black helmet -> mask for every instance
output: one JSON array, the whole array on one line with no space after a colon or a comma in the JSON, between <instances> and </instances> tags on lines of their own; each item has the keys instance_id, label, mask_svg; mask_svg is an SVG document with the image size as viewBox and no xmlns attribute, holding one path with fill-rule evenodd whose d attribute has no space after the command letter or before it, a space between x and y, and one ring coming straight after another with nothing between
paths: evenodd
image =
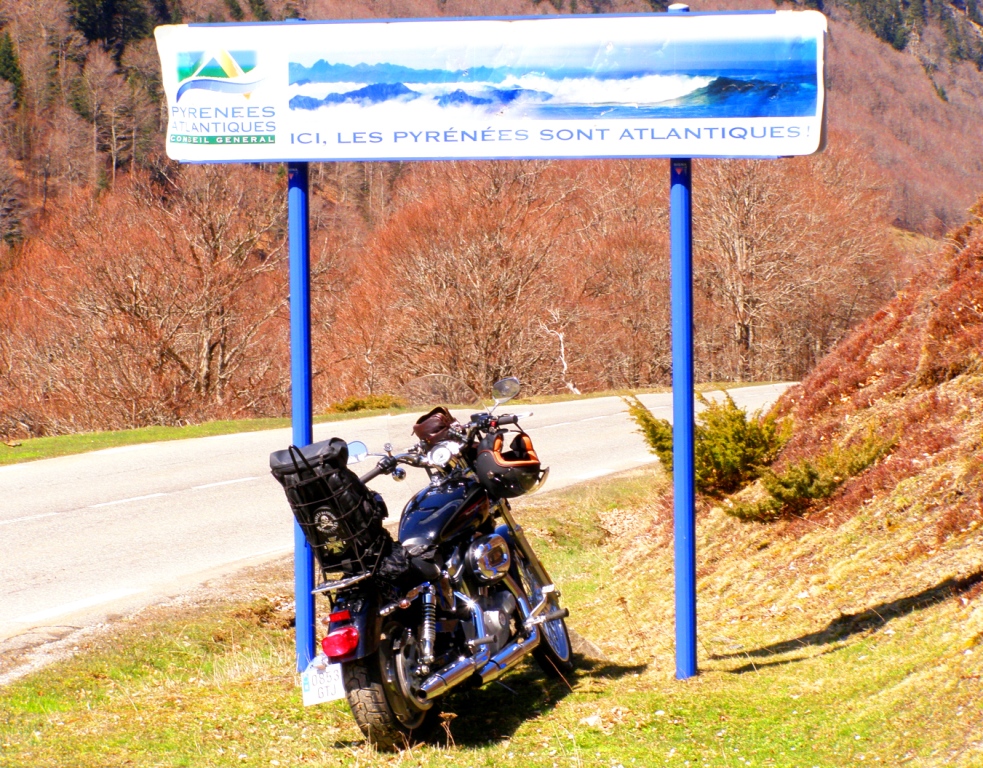
<instances>
[{"instance_id":1,"label":"black helmet","mask_svg":"<svg viewBox=\"0 0 983 768\"><path fill-rule=\"evenodd\" d=\"M493 496L510 498L519 496L537 489L545 480L549 469L543 470L530 438L525 432L519 432L511 442L511 450L502 452L506 431L497 430L488 433L479 443L476 469L479 481Z\"/></svg>"}]
</instances>

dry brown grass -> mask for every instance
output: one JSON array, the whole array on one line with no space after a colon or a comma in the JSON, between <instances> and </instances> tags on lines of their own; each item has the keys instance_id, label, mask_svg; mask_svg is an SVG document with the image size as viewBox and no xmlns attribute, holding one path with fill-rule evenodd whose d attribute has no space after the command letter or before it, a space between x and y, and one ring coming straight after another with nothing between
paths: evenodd
<instances>
[{"instance_id":1,"label":"dry brown grass","mask_svg":"<svg viewBox=\"0 0 983 768\"><path fill-rule=\"evenodd\" d=\"M935 272L926 272L903 293L857 329L798 386L789 390L777 406L779 415L792 419L795 433L774 465L777 472L804 461L817 462L835 452L853 451L868 436L875 435L890 444L890 452L843 482L832 496L802 505L809 520L798 520L786 510L785 523L792 537L814 525L837 527L877 509L889 522L911 514L926 525L917 535L927 554L944 542L971 534L983 525L983 505L978 468L983 458L983 365L980 351L983 345L983 199L973 208L973 220L956 232L938 254ZM917 559L921 550L914 547L906 559ZM882 510L888 499L893 506L890 513ZM745 491L745 498L761 491Z\"/></svg>"}]
</instances>

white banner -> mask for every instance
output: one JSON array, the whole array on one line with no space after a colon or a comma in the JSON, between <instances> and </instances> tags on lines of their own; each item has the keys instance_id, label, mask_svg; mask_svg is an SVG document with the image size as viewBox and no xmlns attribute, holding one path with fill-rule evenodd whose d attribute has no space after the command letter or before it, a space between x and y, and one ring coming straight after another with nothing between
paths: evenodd
<instances>
[{"instance_id":1,"label":"white banner","mask_svg":"<svg viewBox=\"0 0 983 768\"><path fill-rule=\"evenodd\" d=\"M186 162L471 159L617 157L769 157L811 154L821 149L824 141L824 47L827 19L817 11L800 12L565 16L372 22L307 22L163 26L156 29L169 115L166 144L169 157Z\"/></svg>"}]
</instances>

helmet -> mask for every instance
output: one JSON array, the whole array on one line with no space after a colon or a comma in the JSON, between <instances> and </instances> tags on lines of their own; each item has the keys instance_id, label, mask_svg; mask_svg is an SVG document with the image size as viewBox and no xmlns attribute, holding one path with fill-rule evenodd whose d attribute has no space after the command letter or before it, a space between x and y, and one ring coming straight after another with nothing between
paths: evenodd
<instances>
[{"instance_id":1,"label":"helmet","mask_svg":"<svg viewBox=\"0 0 983 768\"><path fill-rule=\"evenodd\" d=\"M545 481L549 469L543 470L530 438L525 432L519 432L511 442L511 450L502 452L506 431L496 430L488 433L479 443L478 454L475 464L479 481L493 496L510 498L519 496L537 489Z\"/></svg>"}]
</instances>

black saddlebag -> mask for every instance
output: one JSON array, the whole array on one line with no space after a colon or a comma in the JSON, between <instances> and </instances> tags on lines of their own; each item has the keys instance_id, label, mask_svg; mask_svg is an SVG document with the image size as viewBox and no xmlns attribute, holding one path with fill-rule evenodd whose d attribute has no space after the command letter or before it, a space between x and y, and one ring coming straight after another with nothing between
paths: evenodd
<instances>
[{"instance_id":1,"label":"black saddlebag","mask_svg":"<svg viewBox=\"0 0 983 768\"><path fill-rule=\"evenodd\" d=\"M294 446L270 454L271 473L283 486L292 511L314 553L323 576L341 571L346 577L374 571L382 558L392 550L392 539L382 522L388 513L382 496L369 490L347 466L348 448L344 440L332 438L301 448Z\"/></svg>"}]
</instances>

